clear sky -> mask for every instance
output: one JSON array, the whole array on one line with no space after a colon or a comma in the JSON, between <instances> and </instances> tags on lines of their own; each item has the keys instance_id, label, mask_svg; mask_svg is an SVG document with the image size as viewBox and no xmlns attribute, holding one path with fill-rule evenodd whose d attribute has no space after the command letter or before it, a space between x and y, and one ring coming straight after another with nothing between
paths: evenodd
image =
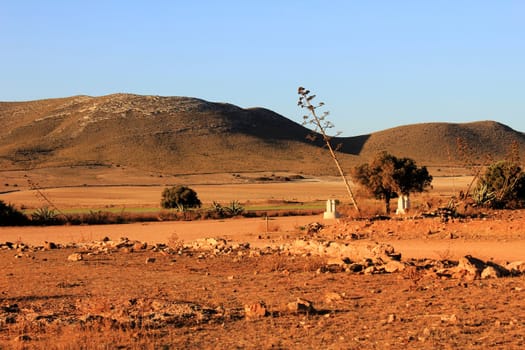
<instances>
[{"instance_id":1,"label":"clear sky","mask_svg":"<svg viewBox=\"0 0 525 350\"><path fill-rule=\"evenodd\" d=\"M325 102L335 129L348 137L401 125L424 122L465 122L481 120L495 120L525 132L525 1L519 0L427 0L318 0L239 0L143 1L91 0L87 1L55 0L0 0L0 101L28 100L84 94L96 96L120 92L169 96L192 96L212 101L233 103L242 107L263 107L271 109L300 123L304 112L297 107L297 87L302 85L316 93L319 100Z\"/></svg>"}]
</instances>

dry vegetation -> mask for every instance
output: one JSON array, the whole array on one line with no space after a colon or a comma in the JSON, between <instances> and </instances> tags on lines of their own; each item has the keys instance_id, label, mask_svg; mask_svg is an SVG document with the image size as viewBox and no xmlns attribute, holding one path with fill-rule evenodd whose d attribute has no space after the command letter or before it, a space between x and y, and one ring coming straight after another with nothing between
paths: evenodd
<instances>
[{"instance_id":1,"label":"dry vegetation","mask_svg":"<svg viewBox=\"0 0 525 350\"><path fill-rule=\"evenodd\" d=\"M217 222L169 223L91 227L77 227L85 232L75 236L75 227L50 227L34 230L15 228L0 229L1 234L15 244L0 247L0 348L120 348L124 349L191 348L227 349L236 348L325 348L329 349L398 348L418 349L423 348L493 348L518 349L524 346L525 314L520 306L525 283L520 264L507 265L507 261L521 260L525 239L522 229L525 217L522 211L489 212L485 218L444 220L439 217L423 219L420 215L429 201L435 208L447 200L433 192L414 198L414 217L400 220L342 220L337 223L314 217L270 221L267 227L259 218ZM264 197L321 196L330 188L335 196L344 195L344 186L321 182L250 183L225 185L204 185L199 188L204 197L231 194L241 196L244 188L262 201ZM401 255L400 270L385 270L389 257L364 259L352 253L337 257L328 254L336 247L363 249L375 246L376 242L392 245ZM472 274L458 267L462 257L469 254L481 259L486 266L499 265L512 275L498 278L481 278L481 270ZM444 177L436 181L436 189L448 194L467 183L469 179ZM89 191L82 187L76 189L77 203L90 202ZM365 213L371 214L381 203L360 199ZM308 242L303 251L291 250L298 242ZM205 236L216 238L207 246L197 239ZM62 203L58 192L45 190L55 200ZM150 187L137 187L133 192L147 191ZM325 227L307 225L314 222L324 223ZM117 240L100 240L106 235ZM125 235L131 240L118 241Z\"/></svg>"},{"instance_id":2,"label":"dry vegetation","mask_svg":"<svg viewBox=\"0 0 525 350\"><path fill-rule=\"evenodd\" d=\"M424 124L391 129L369 135L333 140L344 144L341 163L348 168L383 150L411 158L428 167L434 177L432 192L412 197L413 209L407 216L380 221L383 205L357 192L362 216L346 204L339 206L344 217L337 221L323 220L319 215L268 220L243 218L192 222L163 222L124 225L0 228L0 349L117 349L245 349L458 349L522 349L525 345L525 313L521 305L525 288L525 213L521 211L486 211L459 206L461 217L450 217L440 211L473 177L455 149L458 138L465 140L474 151L470 159L479 160L489 154L502 159L512 141L524 147L524 135L492 121L466 124ZM0 129L1 199L32 211L45 205L34 189L40 189L59 210L147 211L158 209L161 191L166 185L185 184L193 186L205 206L218 202L240 201L245 206L275 206L287 203L310 203L329 198L346 198L345 190L338 179L327 176L337 174L324 149L305 140L306 129L265 109L246 109L189 98L125 95L120 94L94 98L85 96L20 103L0 103Z\"/></svg>"},{"instance_id":3,"label":"dry vegetation","mask_svg":"<svg viewBox=\"0 0 525 350\"><path fill-rule=\"evenodd\" d=\"M525 285L525 278L520 274L525 264L517 265L513 276L484 279L457 266L457 255L469 251L468 241L486 240L494 247L501 231L508 230L505 239L523 242L523 233L518 228L524 221L523 213L515 212L513 217L495 217L492 231L486 230L484 237L472 237L472 230L479 230L486 223L476 220L460 223L438 223L434 219L363 223L347 221L315 231L299 229L272 232L252 246L247 243L219 239L186 241L174 234L163 244L148 244L140 241L108 240L62 245L49 243L38 248L19 244L0 248L0 267L4 276L0 281L0 346L8 348L121 348L125 349L184 348L226 349L237 348L325 348L329 349L396 348L479 349L492 348L519 349L524 346L525 315L521 306ZM437 251L434 258L415 259L404 255L401 260L402 271L385 272L387 257L363 259L349 253L346 261L331 256L328 247L338 247L329 241L365 249L377 240L393 239L394 244L406 234L411 239L457 242L462 251ZM498 262L509 252L492 250ZM318 254L312 243L325 247L325 253ZM452 241L446 234L453 230L459 237ZM426 231L428 227L440 229L430 234ZM294 246L310 250L293 250ZM359 264L368 268L356 269Z\"/></svg>"}]
</instances>

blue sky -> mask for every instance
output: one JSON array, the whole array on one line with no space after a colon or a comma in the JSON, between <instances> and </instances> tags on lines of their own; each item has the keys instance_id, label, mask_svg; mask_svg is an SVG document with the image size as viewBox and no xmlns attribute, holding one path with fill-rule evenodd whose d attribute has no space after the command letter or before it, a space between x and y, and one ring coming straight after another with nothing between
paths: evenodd
<instances>
[{"instance_id":1,"label":"blue sky","mask_svg":"<svg viewBox=\"0 0 525 350\"><path fill-rule=\"evenodd\" d=\"M119 92L172 96L190 96L247 107L266 107L300 123L304 112L297 107L297 87L301 85L313 91L326 105L336 129L346 136L358 135L401 125L424 122L465 122L481 120L495 120L525 132L525 1L478 1L458 0L449 1L309 0L133 1L92 0L88 1L52 0L44 1L8 0L0 2L0 101L28 100L85 94L95 96Z\"/></svg>"}]
</instances>

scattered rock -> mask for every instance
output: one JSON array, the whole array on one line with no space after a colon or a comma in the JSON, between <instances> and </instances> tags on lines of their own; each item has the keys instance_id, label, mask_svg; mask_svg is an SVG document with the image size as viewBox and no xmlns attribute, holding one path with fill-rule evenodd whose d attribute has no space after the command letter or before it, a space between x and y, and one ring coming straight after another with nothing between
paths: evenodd
<instances>
[{"instance_id":1,"label":"scattered rock","mask_svg":"<svg viewBox=\"0 0 525 350\"><path fill-rule=\"evenodd\" d=\"M469 255L459 258L457 269L455 269L459 272L465 272L473 276L478 277L480 276L486 265L482 260L473 257Z\"/></svg>"},{"instance_id":2,"label":"scattered rock","mask_svg":"<svg viewBox=\"0 0 525 350\"><path fill-rule=\"evenodd\" d=\"M305 299L299 298L297 298L297 300L293 302L288 303L287 305L287 309L291 312L296 313L311 314L315 314L316 312L312 302Z\"/></svg>"},{"instance_id":3,"label":"scattered rock","mask_svg":"<svg viewBox=\"0 0 525 350\"><path fill-rule=\"evenodd\" d=\"M58 248L56 244L54 242L50 242L46 241L44 243L44 249L49 250L56 249Z\"/></svg>"},{"instance_id":4,"label":"scattered rock","mask_svg":"<svg viewBox=\"0 0 525 350\"><path fill-rule=\"evenodd\" d=\"M154 263L156 262L156 258L154 257L147 257L145 263L148 264Z\"/></svg>"},{"instance_id":5,"label":"scattered rock","mask_svg":"<svg viewBox=\"0 0 525 350\"><path fill-rule=\"evenodd\" d=\"M324 225L318 222L312 222L314 223L310 223L306 226L306 230L309 235L313 235L319 233L324 227Z\"/></svg>"},{"instance_id":6,"label":"scattered rock","mask_svg":"<svg viewBox=\"0 0 525 350\"><path fill-rule=\"evenodd\" d=\"M247 305L244 306L245 316L246 318L251 319L255 319L264 317L268 315L269 315L266 305L264 302L260 301L253 304Z\"/></svg>"},{"instance_id":7,"label":"scattered rock","mask_svg":"<svg viewBox=\"0 0 525 350\"><path fill-rule=\"evenodd\" d=\"M325 302L329 304L343 300L343 296L339 293L335 292L327 292L324 297Z\"/></svg>"},{"instance_id":8,"label":"scattered rock","mask_svg":"<svg viewBox=\"0 0 525 350\"><path fill-rule=\"evenodd\" d=\"M388 262L384 265L384 268L385 272L390 273L401 272L405 270L405 264L399 261L393 260Z\"/></svg>"},{"instance_id":9,"label":"scattered rock","mask_svg":"<svg viewBox=\"0 0 525 350\"><path fill-rule=\"evenodd\" d=\"M386 321L388 323L394 323L392 322L396 321L397 318L395 314L389 314Z\"/></svg>"},{"instance_id":10,"label":"scattered rock","mask_svg":"<svg viewBox=\"0 0 525 350\"><path fill-rule=\"evenodd\" d=\"M70 254L67 258L68 261L79 261L83 260L83 257L81 253L72 253L74 254Z\"/></svg>"},{"instance_id":11,"label":"scattered rock","mask_svg":"<svg viewBox=\"0 0 525 350\"><path fill-rule=\"evenodd\" d=\"M362 264L356 263L352 263L347 266L347 271L351 272L356 273L363 271L364 267Z\"/></svg>"},{"instance_id":12,"label":"scattered rock","mask_svg":"<svg viewBox=\"0 0 525 350\"><path fill-rule=\"evenodd\" d=\"M15 342L27 342L32 340L32 339L29 335L25 334L21 334L23 335L19 335L16 337L14 339Z\"/></svg>"},{"instance_id":13,"label":"scattered rock","mask_svg":"<svg viewBox=\"0 0 525 350\"><path fill-rule=\"evenodd\" d=\"M505 267L508 270L513 274L521 274L525 272L525 261L515 261L517 262L512 262L507 264Z\"/></svg>"},{"instance_id":14,"label":"scattered rock","mask_svg":"<svg viewBox=\"0 0 525 350\"><path fill-rule=\"evenodd\" d=\"M498 271L498 270L491 266L487 266L481 273L481 276L480 276L482 279L497 278L501 277Z\"/></svg>"},{"instance_id":15,"label":"scattered rock","mask_svg":"<svg viewBox=\"0 0 525 350\"><path fill-rule=\"evenodd\" d=\"M133 246L133 250L137 251L140 250L146 250L148 245L147 244L146 242L136 242Z\"/></svg>"}]
</instances>

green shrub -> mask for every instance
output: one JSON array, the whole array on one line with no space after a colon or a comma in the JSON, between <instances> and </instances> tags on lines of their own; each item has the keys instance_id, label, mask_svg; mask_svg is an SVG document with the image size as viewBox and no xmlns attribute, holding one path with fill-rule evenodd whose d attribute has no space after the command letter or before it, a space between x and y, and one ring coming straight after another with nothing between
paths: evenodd
<instances>
[{"instance_id":1,"label":"green shrub","mask_svg":"<svg viewBox=\"0 0 525 350\"><path fill-rule=\"evenodd\" d=\"M198 197L196 192L192 189L185 186L180 185L169 188L165 188L162 194L161 203L162 208L175 208L180 211L184 211L188 208L197 208L201 207L201 202Z\"/></svg>"},{"instance_id":2,"label":"green shrub","mask_svg":"<svg viewBox=\"0 0 525 350\"><path fill-rule=\"evenodd\" d=\"M479 180L474 192L475 196L474 199L483 204L495 208L508 208L523 207L525 202L525 175L520 166L513 162L509 161L499 161L489 166Z\"/></svg>"},{"instance_id":3,"label":"green shrub","mask_svg":"<svg viewBox=\"0 0 525 350\"><path fill-rule=\"evenodd\" d=\"M31 221L36 224L39 225L54 225L59 224L61 223L54 209L51 209L47 207L41 207L31 214Z\"/></svg>"},{"instance_id":4,"label":"green shrub","mask_svg":"<svg viewBox=\"0 0 525 350\"><path fill-rule=\"evenodd\" d=\"M244 209L238 201L235 200L230 202L229 206L224 207L224 211L226 212L228 216L236 216L241 215L244 211Z\"/></svg>"},{"instance_id":5,"label":"green shrub","mask_svg":"<svg viewBox=\"0 0 525 350\"><path fill-rule=\"evenodd\" d=\"M29 220L27 216L23 213L17 209L11 204L7 204L0 200L0 226L18 226L27 224Z\"/></svg>"}]
</instances>

